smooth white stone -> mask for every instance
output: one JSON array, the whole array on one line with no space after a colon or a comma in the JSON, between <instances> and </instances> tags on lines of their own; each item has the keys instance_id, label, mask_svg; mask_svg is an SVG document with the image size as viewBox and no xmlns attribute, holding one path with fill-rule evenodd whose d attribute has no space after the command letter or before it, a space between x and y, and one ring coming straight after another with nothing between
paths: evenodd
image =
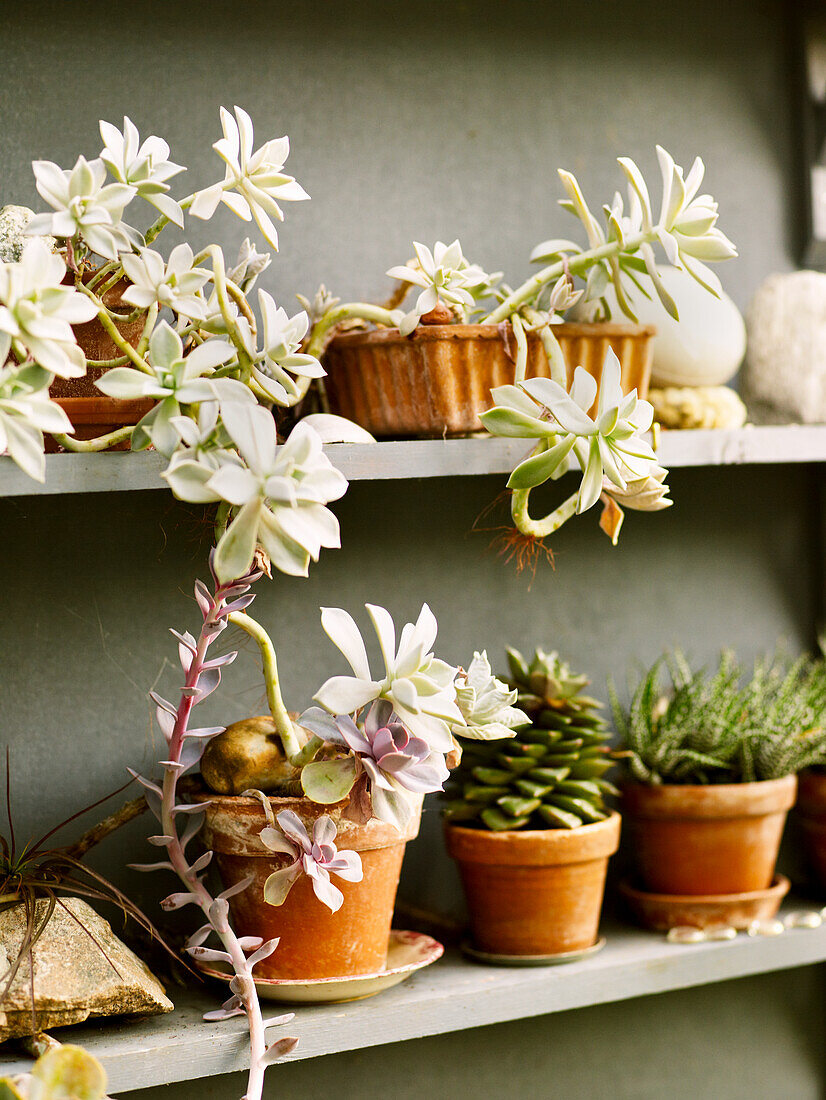
<instances>
[{"instance_id":1,"label":"smooth white stone","mask_svg":"<svg viewBox=\"0 0 826 1100\"><path fill-rule=\"evenodd\" d=\"M798 911L790 913L785 917L785 926L790 929L798 928L807 929L814 929L820 927L823 922L823 918L820 912L813 910L806 911Z\"/></svg>"},{"instance_id":2,"label":"smooth white stone","mask_svg":"<svg viewBox=\"0 0 826 1100\"><path fill-rule=\"evenodd\" d=\"M808 271L776 274L766 279L757 290L747 312L748 350L743 375L743 391L749 405L759 403L782 414L784 418L807 423L826 423L826 274Z\"/></svg>"},{"instance_id":3,"label":"smooth white stone","mask_svg":"<svg viewBox=\"0 0 826 1100\"><path fill-rule=\"evenodd\" d=\"M677 304L680 318L677 322L668 314L653 292L650 301L635 290L631 305L641 324L653 324L658 328L654 343L652 384L659 386L717 386L725 384L736 374L746 352L746 328L742 315L733 301L724 291L719 299L701 287L687 272L669 267L658 267L659 272L666 288ZM613 321L622 322L628 320L617 305L613 287L609 286L605 295L610 307ZM584 319L588 306L572 312Z\"/></svg>"},{"instance_id":4,"label":"smooth white stone","mask_svg":"<svg viewBox=\"0 0 826 1100\"><path fill-rule=\"evenodd\" d=\"M747 928L748 935L753 937L758 936L775 936L783 934L786 930L784 923L780 919L758 920L751 921Z\"/></svg>"},{"instance_id":5,"label":"smooth white stone","mask_svg":"<svg viewBox=\"0 0 826 1100\"><path fill-rule=\"evenodd\" d=\"M667 937L668 942L672 943L687 944L703 942L708 938L704 930L690 926L676 926L668 930Z\"/></svg>"},{"instance_id":6,"label":"smooth white stone","mask_svg":"<svg viewBox=\"0 0 826 1100\"><path fill-rule=\"evenodd\" d=\"M735 939L737 935L737 931L734 927L725 925L715 925L707 927L705 931L707 941L722 941Z\"/></svg>"}]
</instances>

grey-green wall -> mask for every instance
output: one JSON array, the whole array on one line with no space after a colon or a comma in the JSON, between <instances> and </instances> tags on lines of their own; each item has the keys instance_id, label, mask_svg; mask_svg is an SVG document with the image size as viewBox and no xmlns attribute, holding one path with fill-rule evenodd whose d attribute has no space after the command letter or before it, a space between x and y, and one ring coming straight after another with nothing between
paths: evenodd
<instances>
[{"instance_id":1,"label":"grey-green wall","mask_svg":"<svg viewBox=\"0 0 826 1100\"><path fill-rule=\"evenodd\" d=\"M40 156L68 165L78 151L97 154L96 120L129 113L144 132L163 133L198 187L216 178L217 107L237 102L251 110L260 138L287 131L294 143L289 165L314 199L288 208L280 254L263 281L285 305L323 280L339 294L381 296L384 268L407 258L410 240L460 237L471 256L518 279L532 243L570 230L557 207L556 165L572 167L597 205L619 184L613 156L628 152L654 173L653 144L660 140L684 163L700 151L741 258L723 272L727 289L742 307L765 274L792 265L794 178L784 19L781 1L677 4L646 0L567 3L268 3L16 4L0 0L0 202L38 203L27 162ZM278 639L289 705L300 707L338 663L317 622L319 604L385 603L399 619L430 601L442 625L439 649L458 662L482 645L498 657L504 644L556 646L592 674L599 695L610 671L622 680L630 664L678 641L703 660L727 643L750 655L784 635L795 649L811 644L818 616L819 552L810 507L817 472L787 468L678 472L672 479L676 508L660 517L631 516L618 551L586 520L561 533L556 574L543 568L532 585L499 563L470 525L502 488L502 478L353 486L340 507L344 550L326 555L304 583L281 578L261 587L258 611ZM153 737L144 691L155 682L171 686L172 647L165 627L192 625L191 582L202 570L207 536L203 516L160 493L0 501L0 563L5 584L1 620L3 741L11 745L17 826L25 835L117 785L126 765L151 760ZM812 969L326 1059L273 1071L271 1095L356 1097L366 1087L405 1096L522 1095L649 1098L721 1096L712 1071L725 1072L728 1096L807 1099L821 1095L821 977ZM441 854L435 809L408 855L401 889L418 903L453 910L460 904L453 870ZM212 712L224 722L261 707L252 653L244 654ZM238 1096L240 1078L144 1092L140 1099ZM139 824L100 854L109 868L143 850ZM227 214L214 223L229 252L246 229ZM140 880L149 901L163 888Z\"/></svg>"}]
</instances>

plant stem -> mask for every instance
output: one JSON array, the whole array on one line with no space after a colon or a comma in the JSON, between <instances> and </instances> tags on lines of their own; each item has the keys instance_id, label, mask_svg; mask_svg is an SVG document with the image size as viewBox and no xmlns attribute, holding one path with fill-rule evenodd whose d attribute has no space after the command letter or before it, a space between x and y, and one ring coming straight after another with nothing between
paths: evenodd
<instances>
[{"instance_id":1,"label":"plant stem","mask_svg":"<svg viewBox=\"0 0 826 1100\"><path fill-rule=\"evenodd\" d=\"M245 1100L258 1100L262 1097L266 1040L262 1013L249 962L225 915L220 914L217 902L188 862L178 832L176 820L177 783L180 770L179 763L191 712L195 702L194 690L203 671L208 648L215 635L214 630L225 604L224 591L228 586L219 586L216 590L212 606L205 614L204 621L187 674L168 747L168 761L164 766L161 812L162 834L173 839L166 847L170 863L218 936L231 961L235 973L237 993L246 1012L249 1030L251 1060Z\"/></svg>"},{"instance_id":2,"label":"plant stem","mask_svg":"<svg viewBox=\"0 0 826 1100\"><path fill-rule=\"evenodd\" d=\"M122 427L104 435L88 440L80 440L61 433L50 433L55 442L67 450L77 453L91 453L103 451L131 437L136 425Z\"/></svg>"},{"instance_id":3,"label":"plant stem","mask_svg":"<svg viewBox=\"0 0 826 1100\"><path fill-rule=\"evenodd\" d=\"M229 622L245 631L257 644L261 655L263 671L269 707L284 749L285 754L291 763L301 754L305 747L298 738L281 695L275 649L267 631L255 620L243 612L233 612L228 618Z\"/></svg>"},{"instance_id":4,"label":"plant stem","mask_svg":"<svg viewBox=\"0 0 826 1100\"><path fill-rule=\"evenodd\" d=\"M641 233L626 239L624 243L614 240L568 258L566 265L559 261L542 269L505 298L496 309L482 319L480 323L487 324L500 323L531 299L548 283L555 280L564 273L579 274L599 261L623 254L633 254L644 244L656 240L656 227L647 233Z\"/></svg>"},{"instance_id":5,"label":"plant stem","mask_svg":"<svg viewBox=\"0 0 826 1100\"><path fill-rule=\"evenodd\" d=\"M515 524L519 531L528 536L539 539L548 536L557 530L576 513L578 493L574 493L560 506L541 520L532 519L529 514L529 499L531 490L514 490L511 500L511 513Z\"/></svg>"},{"instance_id":6,"label":"plant stem","mask_svg":"<svg viewBox=\"0 0 826 1100\"><path fill-rule=\"evenodd\" d=\"M148 230L144 236L146 246L149 246L170 221L165 215L161 215ZM187 210L191 205L195 197L195 192L181 200L178 204L182 210Z\"/></svg>"},{"instance_id":7,"label":"plant stem","mask_svg":"<svg viewBox=\"0 0 826 1100\"><path fill-rule=\"evenodd\" d=\"M314 324L305 352L318 358L323 352L329 340L328 335L333 328L342 321L352 318L356 318L393 328L398 321L393 312L382 307L365 303L347 303L332 307Z\"/></svg>"},{"instance_id":8,"label":"plant stem","mask_svg":"<svg viewBox=\"0 0 826 1100\"><path fill-rule=\"evenodd\" d=\"M551 379L566 389L568 389L566 361L560 345L553 332L549 322L538 329L538 333L543 345L549 365ZM534 309L526 307L524 312L531 324L537 324L541 319L541 315Z\"/></svg>"},{"instance_id":9,"label":"plant stem","mask_svg":"<svg viewBox=\"0 0 826 1100\"><path fill-rule=\"evenodd\" d=\"M99 297L78 281L75 287L83 293L94 302L98 309L98 317L103 327L118 347L129 359L136 368L144 373L153 374L152 369L122 335L108 314L106 307Z\"/></svg>"}]
</instances>

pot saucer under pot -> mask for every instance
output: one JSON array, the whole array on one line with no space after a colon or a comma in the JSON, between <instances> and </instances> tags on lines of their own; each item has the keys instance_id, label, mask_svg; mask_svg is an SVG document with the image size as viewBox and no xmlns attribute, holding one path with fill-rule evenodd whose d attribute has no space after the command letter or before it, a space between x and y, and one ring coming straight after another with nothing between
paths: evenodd
<instances>
[{"instance_id":1,"label":"pot saucer under pot","mask_svg":"<svg viewBox=\"0 0 826 1100\"><path fill-rule=\"evenodd\" d=\"M638 923L649 929L665 932L674 927L689 926L700 928L723 925L745 930L754 920L767 920L774 917L790 887L789 879L778 873L769 888L760 891L715 895L674 895L654 893L639 889L624 879L619 885L619 892L628 910Z\"/></svg>"},{"instance_id":2,"label":"pot saucer under pot","mask_svg":"<svg viewBox=\"0 0 826 1100\"><path fill-rule=\"evenodd\" d=\"M583 960L600 951L606 944L606 937L601 937L591 946L577 950L548 955L511 955L485 952L474 947L471 941L467 940L461 944L461 949L464 954L474 961L490 965L510 967L534 967L556 965Z\"/></svg>"},{"instance_id":3,"label":"pot saucer under pot","mask_svg":"<svg viewBox=\"0 0 826 1100\"><path fill-rule=\"evenodd\" d=\"M363 975L309 979L255 978L255 984L259 997L264 1000L311 1004L338 1003L359 1000L372 996L405 980L418 970L438 960L444 952L443 944L420 932L394 930L390 932L386 964L380 971ZM234 976L227 963L203 963L196 960L196 965L205 975L227 982Z\"/></svg>"}]
</instances>

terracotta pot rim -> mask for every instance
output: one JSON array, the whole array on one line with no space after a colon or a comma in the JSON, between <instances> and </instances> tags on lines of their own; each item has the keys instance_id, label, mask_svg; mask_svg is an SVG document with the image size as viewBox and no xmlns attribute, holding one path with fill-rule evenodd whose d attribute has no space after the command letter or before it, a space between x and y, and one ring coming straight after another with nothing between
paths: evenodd
<instances>
[{"instance_id":1,"label":"terracotta pot rim","mask_svg":"<svg viewBox=\"0 0 826 1100\"><path fill-rule=\"evenodd\" d=\"M366 344L411 344L444 340L502 340L502 330L499 324L448 324L444 325L419 325L409 336L402 336L396 327L350 332L336 336L330 345L356 346ZM556 332L561 332L570 337L593 337L626 336L631 337L652 336L656 334L656 326L616 322L562 322L550 326ZM529 334L529 338L539 339L535 334Z\"/></svg>"},{"instance_id":2,"label":"terracotta pot rim","mask_svg":"<svg viewBox=\"0 0 826 1100\"><path fill-rule=\"evenodd\" d=\"M621 784L623 812L629 817L680 820L692 820L705 818L718 819L758 816L788 811L794 804L797 790L797 775L791 774L777 779L725 784L670 784L652 785L630 782Z\"/></svg>"},{"instance_id":3,"label":"terracotta pot rim","mask_svg":"<svg viewBox=\"0 0 826 1100\"><path fill-rule=\"evenodd\" d=\"M619 846L621 815L614 810L606 819L572 829L555 829L519 830L494 832L489 830L468 828L445 821L444 825L447 846L450 855L459 862L525 866L548 866L588 862L609 857Z\"/></svg>"},{"instance_id":4,"label":"terracotta pot rim","mask_svg":"<svg viewBox=\"0 0 826 1100\"><path fill-rule=\"evenodd\" d=\"M689 903L708 904L755 900L777 896L783 897L790 890L790 880L784 875L776 873L773 877L771 885L765 889L721 894L699 894L695 895L669 894L644 890L627 880L621 880L618 889L621 894L631 898L658 903L672 903L682 905Z\"/></svg>"},{"instance_id":5,"label":"terracotta pot rim","mask_svg":"<svg viewBox=\"0 0 826 1100\"><path fill-rule=\"evenodd\" d=\"M265 848L256 837L267 822L260 799L238 795L217 795L202 789L188 791L188 798L194 802L206 803L206 827L212 838L211 845L216 852L228 854L245 855L277 860L278 856ZM341 848L366 851L404 845L419 834L422 800L420 795L406 828L401 830L374 817L364 824L349 821L340 815L348 800L326 805L314 802L305 796L285 796L267 795L275 814L284 809L292 809L306 825L327 813L332 817L338 828L337 843Z\"/></svg>"}]
</instances>

